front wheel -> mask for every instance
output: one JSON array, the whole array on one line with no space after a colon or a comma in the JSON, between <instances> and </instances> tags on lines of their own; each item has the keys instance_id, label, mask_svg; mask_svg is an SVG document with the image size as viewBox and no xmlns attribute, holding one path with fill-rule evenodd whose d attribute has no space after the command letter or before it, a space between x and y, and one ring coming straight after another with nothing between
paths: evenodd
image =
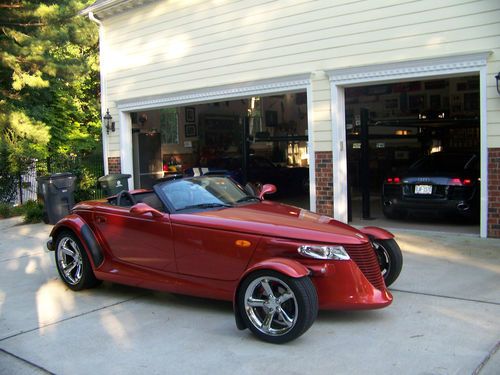
<instances>
[{"instance_id":1,"label":"front wheel","mask_svg":"<svg viewBox=\"0 0 500 375\"><path fill-rule=\"evenodd\" d=\"M90 262L84 249L78 238L72 233L68 231L63 231L58 236L56 240L55 261L60 277L69 288L75 291L93 287L101 283L95 277Z\"/></svg>"},{"instance_id":2,"label":"front wheel","mask_svg":"<svg viewBox=\"0 0 500 375\"><path fill-rule=\"evenodd\" d=\"M403 258L401 250L399 246L394 239L389 239L383 240L375 239L373 242L373 246L375 250L381 270L386 286L389 286L395 282L401 271L403 264Z\"/></svg>"},{"instance_id":3,"label":"front wheel","mask_svg":"<svg viewBox=\"0 0 500 375\"><path fill-rule=\"evenodd\" d=\"M264 270L253 273L244 280L239 290L238 297L238 307L246 326L260 339L272 343L280 344L293 340L307 331L313 323L318 313L318 299L315 287L309 277L304 277L296 279L274 271Z\"/></svg>"}]
</instances>

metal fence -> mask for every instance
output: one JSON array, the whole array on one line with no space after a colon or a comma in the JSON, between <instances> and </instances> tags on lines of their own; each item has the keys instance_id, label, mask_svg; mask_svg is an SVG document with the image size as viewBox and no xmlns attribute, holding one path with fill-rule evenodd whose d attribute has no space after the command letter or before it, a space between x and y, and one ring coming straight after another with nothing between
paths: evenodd
<instances>
[{"instance_id":1,"label":"metal fence","mask_svg":"<svg viewBox=\"0 0 500 375\"><path fill-rule=\"evenodd\" d=\"M16 177L14 198L11 202L15 204L22 204L29 200L37 200L37 177L66 172L73 173L77 178L77 185L75 191L75 200L77 201L102 198L104 195L96 180L104 174L103 158L101 154L97 153L81 157L73 156L63 158L42 160L34 161L26 173Z\"/></svg>"},{"instance_id":2,"label":"metal fence","mask_svg":"<svg viewBox=\"0 0 500 375\"><path fill-rule=\"evenodd\" d=\"M37 200L37 183L36 179L37 175L36 170L36 162L33 162L26 173L19 176L18 177L15 200L13 204L22 204L29 200Z\"/></svg>"}]
</instances>

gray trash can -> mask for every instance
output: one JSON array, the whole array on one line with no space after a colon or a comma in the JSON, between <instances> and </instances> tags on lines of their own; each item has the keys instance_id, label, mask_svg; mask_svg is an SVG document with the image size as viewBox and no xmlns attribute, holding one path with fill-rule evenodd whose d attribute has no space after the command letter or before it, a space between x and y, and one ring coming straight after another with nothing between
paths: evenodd
<instances>
[{"instance_id":1,"label":"gray trash can","mask_svg":"<svg viewBox=\"0 0 500 375\"><path fill-rule=\"evenodd\" d=\"M128 179L132 176L129 174L109 174L99 178L98 181L102 189L105 196L111 196L117 194L123 190L128 190Z\"/></svg>"},{"instance_id":2,"label":"gray trash can","mask_svg":"<svg viewBox=\"0 0 500 375\"><path fill-rule=\"evenodd\" d=\"M43 202L44 206L43 214L45 223L53 224L57 223L60 219L69 214L70 210L74 205L74 195L76 176L70 173L58 173L48 176L44 176L37 178L37 195L39 200Z\"/></svg>"}]
</instances>

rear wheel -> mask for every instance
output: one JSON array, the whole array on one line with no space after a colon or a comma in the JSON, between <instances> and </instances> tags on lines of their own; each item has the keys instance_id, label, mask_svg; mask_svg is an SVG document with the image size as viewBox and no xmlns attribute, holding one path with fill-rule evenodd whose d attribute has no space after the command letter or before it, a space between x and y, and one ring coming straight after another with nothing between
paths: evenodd
<instances>
[{"instance_id":1,"label":"rear wheel","mask_svg":"<svg viewBox=\"0 0 500 375\"><path fill-rule=\"evenodd\" d=\"M373 244L378 260L382 275L384 279L386 286L389 286L396 281L401 271L403 263L403 257L399 246L394 239L388 239L384 240L374 239Z\"/></svg>"},{"instance_id":2,"label":"rear wheel","mask_svg":"<svg viewBox=\"0 0 500 375\"><path fill-rule=\"evenodd\" d=\"M394 220L402 219L404 216L403 212L399 211L395 209L384 206L383 209L383 213L385 217L389 219Z\"/></svg>"},{"instance_id":3,"label":"rear wheel","mask_svg":"<svg viewBox=\"0 0 500 375\"><path fill-rule=\"evenodd\" d=\"M244 280L239 290L238 297L239 310L246 325L257 337L265 341L278 344L290 341L298 337L307 331L313 323L317 315L318 309L318 302L316 290L311 280L307 277L295 279L274 271L264 270L253 273Z\"/></svg>"},{"instance_id":4,"label":"rear wheel","mask_svg":"<svg viewBox=\"0 0 500 375\"><path fill-rule=\"evenodd\" d=\"M82 245L76 236L72 233L68 231L62 231L57 237L56 241L55 260L59 274L64 283L71 289L75 291L93 287L101 283L95 277L90 262Z\"/></svg>"}]
</instances>

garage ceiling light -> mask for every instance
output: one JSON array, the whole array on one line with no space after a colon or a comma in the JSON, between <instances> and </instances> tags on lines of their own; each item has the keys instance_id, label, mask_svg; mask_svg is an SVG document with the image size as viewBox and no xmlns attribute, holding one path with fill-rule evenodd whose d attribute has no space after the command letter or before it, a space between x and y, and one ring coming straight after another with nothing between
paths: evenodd
<instances>
[{"instance_id":1,"label":"garage ceiling light","mask_svg":"<svg viewBox=\"0 0 500 375\"><path fill-rule=\"evenodd\" d=\"M410 135L413 132L410 130L405 130L399 129L395 131L395 135L404 136Z\"/></svg>"}]
</instances>

